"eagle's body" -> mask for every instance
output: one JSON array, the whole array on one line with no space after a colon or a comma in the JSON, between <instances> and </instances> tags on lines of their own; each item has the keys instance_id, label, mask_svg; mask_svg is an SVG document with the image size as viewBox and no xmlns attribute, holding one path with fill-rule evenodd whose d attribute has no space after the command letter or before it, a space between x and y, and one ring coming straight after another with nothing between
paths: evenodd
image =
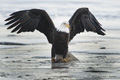
<instances>
[{"instance_id":1,"label":"eagle's body","mask_svg":"<svg viewBox=\"0 0 120 80\"><path fill-rule=\"evenodd\" d=\"M55 34L54 39L53 37L52 51L52 57L55 57L56 52L58 55L63 55L63 58L67 58L66 57L68 50L69 34L69 33L64 32L60 32L56 31Z\"/></svg>"},{"instance_id":2,"label":"eagle's body","mask_svg":"<svg viewBox=\"0 0 120 80\"><path fill-rule=\"evenodd\" d=\"M104 35L106 34L102 31L106 31L101 27L101 25L94 16L88 9L89 8L79 8L73 15L68 22L63 22L58 29L55 27L51 19L45 10L37 9L25 10L12 13L9 18L8 18L4 21L9 21L6 25L12 24L7 28L10 29L14 27L15 27L12 31L12 32L16 32L17 30L17 33L26 32L32 31L32 33L35 29L43 33L47 38L48 42L52 44L51 54L52 56L52 61L54 62L61 61L59 57L57 57L58 55L62 56L63 60L63 62L67 62L66 61L65 59L68 52L68 43L73 39L75 35L79 33L84 32L84 30L89 31L95 32L96 33L100 35Z\"/></svg>"}]
</instances>

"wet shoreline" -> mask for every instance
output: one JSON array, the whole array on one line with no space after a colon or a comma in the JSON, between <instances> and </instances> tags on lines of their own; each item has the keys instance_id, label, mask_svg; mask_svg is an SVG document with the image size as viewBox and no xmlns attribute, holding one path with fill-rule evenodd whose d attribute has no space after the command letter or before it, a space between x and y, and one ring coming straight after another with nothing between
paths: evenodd
<instances>
[{"instance_id":1,"label":"wet shoreline","mask_svg":"<svg viewBox=\"0 0 120 80\"><path fill-rule=\"evenodd\" d=\"M18 35L14 34L15 36L6 36L11 34L4 28L1 28L0 30L4 32L3 34L0 34L0 39L1 37L0 44L0 72L0 80L58 80L56 79L65 80L119 80L120 78L120 45L117 44L120 44L120 38L118 35L120 32L120 30L107 30L106 34L108 35L104 36L99 36L95 34L91 33L86 33L78 35L73 40L69 45L69 49L70 53L76 57L80 61L74 61L67 63L59 63L51 64L51 53L50 55L51 50L51 46L45 39L44 35L40 34L38 36L38 32L33 33L27 33ZM26 45L21 45L21 44L25 44Z\"/></svg>"}]
</instances>

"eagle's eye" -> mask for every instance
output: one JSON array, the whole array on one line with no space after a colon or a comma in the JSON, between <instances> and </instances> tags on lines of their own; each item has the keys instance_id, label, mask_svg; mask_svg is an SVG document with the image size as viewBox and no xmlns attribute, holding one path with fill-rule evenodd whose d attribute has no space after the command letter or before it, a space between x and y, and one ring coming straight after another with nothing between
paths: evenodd
<instances>
[{"instance_id":1,"label":"eagle's eye","mask_svg":"<svg viewBox=\"0 0 120 80\"><path fill-rule=\"evenodd\" d=\"M66 25L66 23L62 23L65 25Z\"/></svg>"}]
</instances>

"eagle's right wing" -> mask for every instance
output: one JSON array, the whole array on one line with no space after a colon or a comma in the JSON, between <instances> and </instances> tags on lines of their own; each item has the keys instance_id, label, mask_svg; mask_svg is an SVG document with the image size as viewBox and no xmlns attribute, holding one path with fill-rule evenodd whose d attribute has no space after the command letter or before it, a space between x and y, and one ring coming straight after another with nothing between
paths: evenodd
<instances>
[{"instance_id":1,"label":"eagle's right wing","mask_svg":"<svg viewBox=\"0 0 120 80\"><path fill-rule=\"evenodd\" d=\"M77 34L86 31L84 30L88 31L91 31L96 33L100 35L105 35L104 31L105 31L101 26L101 25L94 16L89 10L88 8L79 8L73 15L70 19L69 21L70 27L70 40L74 38L73 37Z\"/></svg>"}]
</instances>

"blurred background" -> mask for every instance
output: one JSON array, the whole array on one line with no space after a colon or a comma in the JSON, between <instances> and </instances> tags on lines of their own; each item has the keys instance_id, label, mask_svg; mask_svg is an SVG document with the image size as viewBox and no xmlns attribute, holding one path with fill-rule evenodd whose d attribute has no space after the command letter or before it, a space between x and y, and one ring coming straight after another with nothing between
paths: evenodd
<instances>
[{"instance_id":1,"label":"blurred background","mask_svg":"<svg viewBox=\"0 0 120 80\"><path fill-rule=\"evenodd\" d=\"M120 29L120 5L119 0L0 0L0 27L6 27L4 26L5 22L4 21L9 15L10 14L13 12L21 10L30 9L35 8L42 9L46 10L52 19L56 26L59 26L61 22L67 20L67 22L76 10L77 9L83 7L88 7L90 10L96 17L103 26L103 28L108 29Z\"/></svg>"}]
</instances>

